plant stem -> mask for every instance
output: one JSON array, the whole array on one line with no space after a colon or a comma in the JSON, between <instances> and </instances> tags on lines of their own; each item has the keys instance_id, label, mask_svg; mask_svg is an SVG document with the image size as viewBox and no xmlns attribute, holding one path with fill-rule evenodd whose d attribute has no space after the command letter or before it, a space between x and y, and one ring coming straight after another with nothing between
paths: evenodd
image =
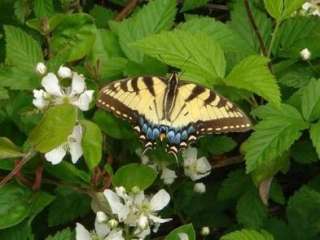
<instances>
[{"instance_id":1,"label":"plant stem","mask_svg":"<svg viewBox=\"0 0 320 240\"><path fill-rule=\"evenodd\" d=\"M272 34L272 36L270 44L268 51L267 57L270 58L272 53L272 49L274 45L277 33L279 29L281 23L280 19L279 21L276 21L276 24L274 30Z\"/></svg>"}]
</instances>

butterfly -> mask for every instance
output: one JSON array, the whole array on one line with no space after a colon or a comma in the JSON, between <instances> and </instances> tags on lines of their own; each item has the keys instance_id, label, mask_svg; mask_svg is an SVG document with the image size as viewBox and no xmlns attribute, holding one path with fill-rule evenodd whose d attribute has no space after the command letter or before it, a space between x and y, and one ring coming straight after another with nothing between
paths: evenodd
<instances>
[{"instance_id":1,"label":"butterfly","mask_svg":"<svg viewBox=\"0 0 320 240\"><path fill-rule=\"evenodd\" d=\"M166 139L167 143L166 151L176 156L179 151L186 148L200 137L206 134L215 134L231 132L243 132L250 129L251 123L246 114L230 101L211 90L191 82L179 80L177 74L173 73L169 78L150 76L139 77L124 79L112 82L103 88L100 92L97 102L97 106L111 112L120 118L128 120L132 125L134 130L139 134L139 139L144 143L144 152L155 147L158 139L162 142Z\"/></svg>"}]
</instances>

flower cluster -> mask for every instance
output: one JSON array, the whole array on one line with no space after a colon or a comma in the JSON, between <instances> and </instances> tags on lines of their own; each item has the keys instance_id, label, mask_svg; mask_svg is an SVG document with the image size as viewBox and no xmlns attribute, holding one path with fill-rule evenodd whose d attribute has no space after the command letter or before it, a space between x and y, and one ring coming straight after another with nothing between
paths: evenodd
<instances>
[{"instance_id":1,"label":"flower cluster","mask_svg":"<svg viewBox=\"0 0 320 240\"><path fill-rule=\"evenodd\" d=\"M123 240L130 235L130 239L144 239L151 234L151 231L156 232L161 224L169 221L172 219L164 219L158 216L158 212L168 205L171 196L163 189L158 191L154 196L146 196L143 191L134 191L129 193L122 187L116 187L114 192L109 189L105 190L104 195L110 207L111 212L108 217L104 212L97 212L95 224L95 231L91 232L87 231L82 225L78 223L76 229L76 240L107 240L111 239L118 240Z\"/></svg>"},{"instance_id":2,"label":"flower cluster","mask_svg":"<svg viewBox=\"0 0 320 240\"><path fill-rule=\"evenodd\" d=\"M42 63L37 63L36 70L42 77L41 84L44 89L37 89L33 90L34 97L33 102L34 106L41 110L44 110L50 106L68 103L74 105L82 111L87 111L92 100L94 91L86 89L85 79L84 76L73 71L69 67L61 66L58 71L57 75L51 72L47 73L47 67ZM70 152L72 162L76 163L83 154L81 143L83 130L80 124L77 124L68 138L67 141L56 148L46 153L45 156L46 160L54 164L60 163L63 159L67 152ZM63 87L59 81L63 79L71 79L71 86Z\"/></svg>"},{"instance_id":3,"label":"flower cluster","mask_svg":"<svg viewBox=\"0 0 320 240\"><path fill-rule=\"evenodd\" d=\"M306 2L302 5L302 9L301 11L303 15L307 15L320 16L320 5L319 7L320 1L318 0L311 0Z\"/></svg>"}]
</instances>

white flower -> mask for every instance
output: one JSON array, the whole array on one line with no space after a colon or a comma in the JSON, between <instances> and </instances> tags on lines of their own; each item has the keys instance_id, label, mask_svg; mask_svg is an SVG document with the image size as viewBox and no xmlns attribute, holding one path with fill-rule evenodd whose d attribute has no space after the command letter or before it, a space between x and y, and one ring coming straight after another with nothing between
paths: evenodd
<instances>
[{"instance_id":1,"label":"white flower","mask_svg":"<svg viewBox=\"0 0 320 240\"><path fill-rule=\"evenodd\" d=\"M185 175L189 177L194 181L198 180L209 175L211 171L211 166L207 159L204 157L197 159L197 149L195 148L187 148L182 154L184 161L184 171Z\"/></svg>"},{"instance_id":2,"label":"white flower","mask_svg":"<svg viewBox=\"0 0 320 240\"><path fill-rule=\"evenodd\" d=\"M179 239L182 240L189 240L189 236L185 233L178 233Z\"/></svg>"},{"instance_id":3,"label":"white flower","mask_svg":"<svg viewBox=\"0 0 320 240\"><path fill-rule=\"evenodd\" d=\"M307 11L313 7L313 3L312 5L310 2L306 2L302 5L302 9L306 11Z\"/></svg>"},{"instance_id":4,"label":"white flower","mask_svg":"<svg viewBox=\"0 0 320 240\"><path fill-rule=\"evenodd\" d=\"M302 15L307 15L320 16L320 7L318 5L320 2L317 0L310 0L309 2L305 2L302 6L302 10L301 11Z\"/></svg>"},{"instance_id":5,"label":"white flower","mask_svg":"<svg viewBox=\"0 0 320 240\"><path fill-rule=\"evenodd\" d=\"M201 228L201 232L200 232L202 236L208 236L210 233L210 228L208 226L204 226Z\"/></svg>"},{"instance_id":6,"label":"white flower","mask_svg":"<svg viewBox=\"0 0 320 240\"><path fill-rule=\"evenodd\" d=\"M162 169L162 173L160 177L160 179L162 179L164 183L165 184L169 185L172 184L177 177L176 172L168 168L164 167Z\"/></svg>"},{"instance_id":7,"label":"white flower","mask_svg":"<svg viewBox=\"0 0 320 240\"><path fill-rule=\"evenodd\" d=\"M41 75L42 75L46 74L47 70L47 68L45 64L41 62L39 62L36 66L36 72Z\"/></svg>"},{"instance_id":8,"label":"white flower","mask_svg":"<svg viewBox=\"0 0 320 240\"><path fill-rule=\"evenodd\" d=\"M34 90L34 98L33 103L37 108L42 109L46 107L51 104L53 105L57 105L65 103L69 103L79 108L80 110L85 111L89 110L89 105L92 100L94 92L93 90L86 90L85 80L84 76L75 72L71 72L69 68L61 66L59 70L58 75L62 78L68 77L72 77L71 87L63 87L60 85L58 77L53 73L49 73L42 78L41 84L45 90Z\"/></svg>"},{"instance_id":9,"label":"white flower","mask_svg":"<svg viewBox=\"0 0 320 240\"><path fill-rule=\"evenodd\" d=\"M206 192L206 188L205 184L204 184L200 182L201 183L196 183L194 186L193 190L195 191L193 192L199 193L201 194Z\"/></svg>"},{"instance_id":10,"label":"white flower","mask_svg":"<svg viewBox=\"0 0 320 240\"><path fill-rule=\"evenodd\" d=\"M73 130L72 134L68 137L67 142L62 144L56 148L46 153L45 156L46 160L50 162L55 165L56 164L60 163L63 159L67 152L70 152L71 156L72 163L76 163L79 159L82 156L83 152L81 144L82 136L82 129L81 125L76 125Z\"/></svg>"},{"instance_id":11,"label":"white flower","mask_svg":"<svg viewBox=\"0 0 320 240\"><path fill-rule=\"evenodd\" d=\"M94 231L90 233L84 226L79 223L77 223L76 226L76 240L125 240L123 236L123 232L121 229L117 229L113 230L107 229L103 231L97 231L97 229Z\"/></svg>"},{"instance_id":12,"label":"white flower","mask_svg":"<svg viewBox=\"0 0 320 240\"><path fill-rule=\"evenodd\" d=\"M104 190L104 194L110 206L111 210L113 214L117 215L118 218L120 222L124 222L127 217L129 213L129 206L126 206L125 203L124 198L122 195L121 197L116 193L109 189Z\"/></svg>"},{"instance_id":13,"label":"white flower","mask_svg":"<svg viewBox=\"0 0 320 240\"><path fill-rule=\"evenodd\" d=\"M306 61L310 59L311 55L311 53L308 48L304 48L304 49L300 51L300 55L302 59Z\"/></svg>"},{"instance_id":14,"label":"white flower","mask_svg":"<svg viewBox=\"0 0 320 240\"><path fill-rule=\"evenodd\" d=\"M108 219L107 215L103 212L102 211L98 211L96 214L96 219L98 223L102 223L107 221Z\"/></svg>"},{"instance_id":15,"label":"white flower","mask_svg":"<svg viewBox=\"0 0 320 240\"><path fill-rule=\"evenodd\" d=\"M60 66L58 70L58 76L61 78L71 78L72 76L72 72L70 68L64 66Z\"/></svg>"}]
</instances>

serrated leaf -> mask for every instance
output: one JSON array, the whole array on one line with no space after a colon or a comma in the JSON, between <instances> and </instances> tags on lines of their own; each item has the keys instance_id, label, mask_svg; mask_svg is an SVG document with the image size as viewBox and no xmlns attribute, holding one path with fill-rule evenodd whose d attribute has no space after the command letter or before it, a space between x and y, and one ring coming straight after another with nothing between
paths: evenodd
<instances>
[{"instance_id":1,"label":"serrated leaf","mask_svg":"<svg viewBox=\"0 0 320 240\"><path fill-rule=\"evenodd\" d=\"M0 137L0 159L11 158L20 157L24 155L18 147L12 142L7 138L3 137Z\"/></svg>"},{"instance_id":2,"label":"serrated leaf","mask_svg":"<svg viewBox=\"0 0 320 240\"><path fill-rule=\"evenodd\" d=\"M237 145L237 144L231 137L225 136L206 136L206 137L199 140L199 145L202 151L204 151L209 154L212 155L219 155L228 152L232 151Z\"/></svg>"},{"instance_id":3,"label":"serrated leaf","mask_svg":"<svg viewBox=\"0 0 320 240\"><path fill-rule=\"evenodd\" d=\"M309 240L314 239L320 232L320 218L319 220L320 212L320 193L306 186L304 186L294 194L289 200L287 208L287 213L289 225L290 229L294 236L294 239L304 239Z\"/></svg>"},{"instance_id":4,"label":"serrated leaf","mask_svg":"<svg viewBox=\"0 0 320 240\"><path fill-rule=\"evenodd\" d=\"M226 65L223 51L217 42L203 33L192 33L180 30L170 32L163 32L159 34L151 36L137 42L135 45L141 49L147 54L158 59L163 61L168 64L180 68L183 72L184 79L185 78L211 87L213 84L221 82L221 78L224 78Z\"/></svg>"},{"instance_id":5,"label":"serrated leaf","mask_svg":"<svg viewBox=\"0 0 320 240\"><path fill-rule=\"evenodd\" d=\"M113 11L109 9L96 4L95 4L93 8L90 10L89 14L95 18L95 22L97 27L101 28L105 28L108 27L108 21L112 20L115 16L117 14Z\"/></svg>"},{"instance_id":6,"label":"serrated leaf","mask_svg":"<svg viewBox=\"0 0 320 240\"><path fill-rule=\"evenodd\" d=\"M256 114L263 120L254 127L255 131L244 144L243 149L245 151L246 169L248 173L260 167L271 164L286 151L287 151L294 142L296 140L302 135L301 131L307 128L308 124L304 122L299 112L292 106L285 104L281 104L280 108L276 108L271 106L263 106L257 109Z\"/></svg>"},{"instance_id":7,"label":"serrated leaf","mask_svg":"<svg viewBox=\"0 0 320 240\"><path fill-rule=\"evenodd\" d=\"M74 240L74 234L69 228L65 228L67 229L64 229L55 233L53 236L49 236L44 240Z\"/></svg>"},{"instance_id":8,"label":"serrated leaf","mask_svg":"<svg viewBox=\"0 0 320 240\"><path fill-rule=\"evenodd\" d=\"M29 35L19 28L12 26L6 25L4 28L5 32L6 48L6 65L14 66L26 73L35 73L35 67L37 63L43 61L42 51L39 43L35 40Z\"/></svg>"},{"instance_id":9,"label":"serrated leaf","mask_svg":"<svg viewBox=\"0 0 320 240\"><path fill-rule=\"evenodd\" d=\"M306 1L302 0L264 0L265 6L269 14L273 17L279 22L283 21L284 19L289 18L294 11L295 11L302 6L301 5Z\"/></svg>"},{"instance_id":10,"label":"serrated leaf","mask_svg":"<svg viewBox=\"0 0 320 240\"><path fill-rule=\"evenodd\" d=\"M196 238L196 236L195 231L192 224L187 224L182 226L181 226L175 229L168 234L165 238L165 240L179 240L184 239L186 238L182 237L181 236L182 233L182 236L186 236L189 237L186 239L190 240L195 240Z\"/></svg>"},{"instance_id":11,"label":"serrated leaf","mask_svg":"<svg viewBox=\"0 0 320 240\"><path fill-rule=\"evenodd\" d=\"M144 190L151 186L152 184L155 180L157 176L157 173L151 168L145 165L137 164L134 163L132 164L125 165L118 169L117 172L113 175L112 180L113 185L117 186L121 186L125 187L126 190L131 191L133 187L139 187L140 190Z\"/></svg>"},{"instance_id":12,"label":"serrated leaf","mask_svg":"<svg viewBox=\"0 0 320 240\"><path fill-rule=\"evenodd\" d=\"M29 202L32 195L32 192L28 189L24 187L20 186L15 183L10 183L0 188L0 229L4 229L16 225L21 222L29 216L30 210Z\"/></svg>"},{"instance_id":13,"label":"serrated leaf","mask_svg":"<svg viewBox=\"0 0 320 240\"><path fill-rule=\"evenodd\" d=\"M314 146L319 157L320 157L320 123L319 121L316 123L311 125L311 127L309 131L310 131L310 135L313 145Z\"/></svg>"},{"instance_id":14,"label":"serrated leaf","mask_svg":"<svg viewBox=\"0 0 320 240\"><path fill-rule=\"evenodd\" d=\"M34 66L32 69L28 69L32 71L30 72L26 72L22 70L17 67L9 67L5 66L7 67L0 67L0 86L4 86L9 88L13 90L31 90L39 86L40 82L39 76L36 75L34 71Z\"/></svg>"},{"instance_id":15,"label":"serrated leaf","mask_svg":"<svg viewBox=\"0 0 320 240\"><path fill-rule=\"evenodd\" d=\"M53 0L34 0L34 12L37 18L45 17L49 17L53 15L54 13L54 7Z\"/></svg>"},{"instance_id":16,"label":"serrated leaf","mask_svg":"<svg viewBox=\"0 0 320 240\"><path fill-rule=\"evenodd\" d=\"M98 165L101 159L102 155L102 143L103 137L100 128L94 123L90 121L86 120L81 120L81 124L84 129L84 131L82 141L83 152L84 158L87 164L87 165L91 171Z\"/></svg>"},{"instance_id":17,"label":"serrated leaf","mask_svg":"<svg viewBox=\"0 0 320 240\"><path fill-rule=\"evenodd\" d=\"M197 8L204 6L208 3L208 0L186 0L183 2L183 6L181 11L183 11L183 12L191 10Z\"/></svg>"},{"instance_id":18,"label":"serrated leaf","mask_svg":"<svg viewBox=\"0 0 320 240\"><path fill-rule=\"evenodd\" d=\"M123 21L120 23L111 25L111 28L115 30L119 37L119 41L123 51L127 57L131 60L139 63L143 61L143 53L137 49L133 48L130 44L149 35L160 32L160 31L170 29L174 22L174 18L176 13L176 2L171 0L155 0L151 1L146 5L135 15L128 19Z\"/></svg>"},{"instance_id":19,"label":"serrated leaf","mask_svg":"<svg viewBox=\"0 0 320 240\"><path fill-rule=\"evenodd\" d=\"M319 119L320 117L320 98L319 94L320 88L320 81L318 80L312 79L309 83L304 89L302 95L302 100L301 104L302 108L302 112L305 119L309 121L313 121Z\"/></svg>"},{"instance_id":20,"label":"serrated leaf","mask_svg":"<svg viewBox=\"0 0 320 240\"><path fill-rule=\"evenodd\" d=\"M54 196L48 193L44 192L36 192L32 197L32 201L30 206L29 204L30 210L28 222L28 223L31 227L31 224L34 218L46 207L56 198Z\"/></svg>"},{"instance_id":21,"label":"serrated leaf","mask_svg":"<svg viewBox=\"0 0 320 240\"><path fill-rule=\"evenodd\" d=\"M16 0L14 3L14 11L15 15L20 22L23 23L24 23L26 18L30 15L31 11L31 3L30 1L22 0Z\"/></svg>"},{"instance_id":22,"label":"serrated leaf","mask_svg":"<svg viewBox=\"0 0 320 240\"><path fill-rule=\"evenodd\" d=\"M264 221L267 217L267 212L266 208L259 197L259 196L256 190L252 187L243 195L239 199L236 207L237 213L236 217L237 217L238 222L242 224L246 227L258 229L262 226Z\"/></svg>"},{"instance_id":23,"label":"serrated leaf","mask_svg":"<svg viewBox=\"0 0 320 240\"><path fill-rule=\"evenodd\" d=\"M93 21L93 18L89 15L82 13L76 13L78 14L66 15L60 23L54 30L52 36L50 40L50 45L52 53L56 57L63 57L65 62L69 62L73 61L78 60L86 56L90 51L95 40L96 34L96 28Z\"/></svg>"},{"instance_id":24,"label":"serrated leaf","mask_svg":"<svg viewBox=\"0 0 320 240\"><path fill-rule=\"evenodd\" d=\"M67 223L79 217L86 215L90 210L90 198L86 195L71 190L67 188L59 187L56 191L56 198L53 203L49 207L48 220L49 226L55 226Z\"/></svg>"},{"instance_id":25,"label":"serrated leaf","mask_svg":"<svg viewBox=\"0 0 320 240\"><path fill-rule=\"evenodd\" d=\"M24 221L14 226L9 228L3 229L0 232L0 239L11 240L28 240L33 239L32 229L27 220L24 220Z\"/></svg>"},{"instance_id":26,"label":"serrated leaf","mask_svg":"<svg viewBox=\"0 0 320 240\"><path fill-rule=\"evenodd\" d=\"M274 240L273 236L269 233L263 230L261 231L257 231L248 229L244 229L240 231L235 231L231 233L229 233L223 236L220 240Z\"/></svg>"},{"instance_id":27,"label":"serrated leaf","mask_svg":"<svg viewBox=\"0 0 320 240\"><path fill-rule=\"evenodd\" d=\"M75 125L77 117L77 109L71 105L66 104L62 105L59 105L52 107L47 110L39 124L32 130L29 136L28 141L33 145L35 149L43 153L45 153L53 149L66 141L68 136L71 134Z\"/></svg>"},{"instance_id":28,"label":"serrated leaf","mask_svg":"<svg viewBox=\"0 0 320 240\"><path fill-rule=\"evenodd\" d=\"M257 94L261 96L274 104L279 105L281 100L280 97L280 91L274 76L271 73L267 65L269 60L267 58L260 56L249 56L241 61L241 62L232 69L231 73L227 76L225 81L226 85L242 89L248 90Z\"/></svg>"}]
</instances>

